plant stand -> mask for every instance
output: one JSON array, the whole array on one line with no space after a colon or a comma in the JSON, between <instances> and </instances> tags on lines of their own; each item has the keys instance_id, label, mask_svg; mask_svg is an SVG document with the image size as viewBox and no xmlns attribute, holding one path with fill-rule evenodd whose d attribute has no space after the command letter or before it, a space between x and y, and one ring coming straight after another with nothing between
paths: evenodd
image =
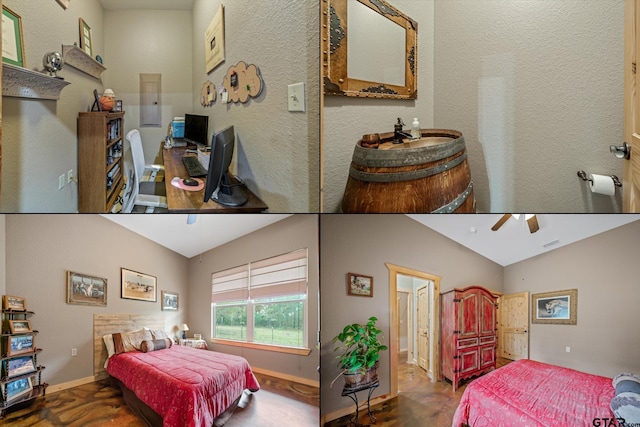
<instances>
[{"instance_id":1,"label":"plant stand","mask_svg":"<svg viewBox=\"0 0 640 427\"><path fill-rule=\"evenodd\" d=\"M375 388L379 387L379 381L375 381L375 382L361 386L356 388L343 388L342 395L343 397L346 396L352 399L355 403L356 409L355 417L349 421L358 427L359 408L357 392L361 391L368 390L367 405L367 412L370 419L372 423L376 423L376 419L371 411L370 406L370 399L373 392Z\"/></svg>"}]
</instances>

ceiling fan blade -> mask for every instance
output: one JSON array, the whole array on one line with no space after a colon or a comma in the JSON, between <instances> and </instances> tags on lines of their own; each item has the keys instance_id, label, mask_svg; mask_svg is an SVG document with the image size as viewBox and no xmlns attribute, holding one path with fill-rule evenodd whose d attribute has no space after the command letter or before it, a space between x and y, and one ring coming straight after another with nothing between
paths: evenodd
<instances>
[{"instance_id":1,"label":"ceiling fan blade","mask_svg":"<svg viewBox=\"0 0 640 427\"><path fill-rule=\"evenodd\" d=\"M530 233L534 233L538 231L539 230L539 226L536 215L534 215L527 219L527 222L529 227Z\"/></svg>"},{"instance_id":2,"label":"ceiling fan blade","mask_svg":"<svg viewBox=\"0 0 640 427\"><path fill-rule=\"evenodd\" d=\"M496 231L513 215L511 214L504 214L500 219L491 229L491 230Z\"/></svg>"}]
</instances>

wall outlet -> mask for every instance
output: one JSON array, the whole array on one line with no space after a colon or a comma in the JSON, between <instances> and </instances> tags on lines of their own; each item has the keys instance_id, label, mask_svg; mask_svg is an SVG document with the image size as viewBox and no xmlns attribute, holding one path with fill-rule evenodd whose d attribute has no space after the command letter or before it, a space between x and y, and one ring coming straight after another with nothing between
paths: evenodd
<instances>
[{"instance_id":1,"label":"wall outlet","mask_svg":"<svg viewBox=\"0 0 640 427\"><path fill-rule=\"evenodd\" d=\"M67 183L71 183L72 182L74 177L73 170L69 170L67 174Z\"/></svg>"},{"instance_id":2,"label":"wall outlet","mask_svg":"<svg viewBox=\"0 0 640 427\"><path fill-rule=\"evenodd\" d=\"M59 180L58 187L59 190L63 188L65 185L66 181L65 174L63 174L59 176Z\"/></svg>"},{"instance_id":3,"label":"wall outlet","mask_svg":"<svg viewBox=\"0 0 640 427\"><path fill-rule=\"evenodd\" d=\"M71 351L71 355L72 357L76 357L77 355L77 348L72 348Z\"/></svg>"},{"instance_id":4,"label":"wall outlet","mask_svg":"<svg viewBox=\"0 0 640 427\"><path fill-rule=\"evenodd\" d=\"M570 353L571 349L571 347L567 346L565 349L566 352L569 353Z\"/></svg>"}]
</instances>

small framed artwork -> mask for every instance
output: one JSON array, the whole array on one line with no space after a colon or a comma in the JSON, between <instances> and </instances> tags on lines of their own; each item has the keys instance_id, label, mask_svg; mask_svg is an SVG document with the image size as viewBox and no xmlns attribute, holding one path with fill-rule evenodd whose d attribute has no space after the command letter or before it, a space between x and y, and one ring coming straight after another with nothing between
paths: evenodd
<instances>
[{"instance_id":1,"label":"small framed artwork","mask_svg":"<svg viewBox=\"0 0 640 427\"><path fill-rule=\"evenodd\" d=\"M115 102L115 106L113 111L120 112L124 111L123 110L123 101L121 100L116 100Z\"/></svg>"},{"instance_id":2,"label":"small framed artwork","mask_svg":"<svg viewBox=\"0 0 640 427\"><path fill-rule=\"evenodd\" d=\"M220 6L206 30L204 35L205 41L205 57L206 73L210 73L212 71L225 60L225 43L224 39L225 35L224 20L224 6L220 4Z\"/></svg>"},{"instance_id":3,"label":"small framed artwork","mask_svg":"<svg viewBox=\"0 0 640 427\"><path fill-rule=\"evenodd\" d=\"M8 323L9 321L10 332L13 334L32 332L32 330L31 325L29 320L9 320Z\"/></svg>"},{"instance_id":4,"label":"small framed artwork","mask_svg":"<svg viewBox=\"0 0 640 427\"><path fill-rule=\"evenodd\" d=\"M65 10L69 8L70 2L72 0L56 0Z\"/></svg>"},{"instance_id":5,"label":"small framed artwork","mask_svg":"<svg viewBox=\"0 0 640 427\"><path fill-rule=\"evenodd\" d=\"M348 273L348 277L347 286L348 295L358 296L362 296L373 297L373 277L357 274L352 273Z\"/></svg>"},{"instance_id":6,"label":"small framed artwork","mask_svg":"<svg viewBox=\"0 0 640 427\"><path fill-rule=\"evenodd\" d=\"M123 268L121 268L121 298L126 299L131 299L152 302L157 302L157 281L156 277Z\"/></svg>"},{"instance_id":7,"label":"small framed artwork","mask_svg":"<svg viewBox=\"0 0 640 427\"><path fill-rule=\"evenodd\" d=\"M93 57L92 44L92 38L91 29L87 23L81 18L79 18L80 43L80 48L91 57Z\"/></svg>"},{"instance_id":8,"label":"small framed artwork","mask_svg":"<svg viewBox=\"0 0 640 427\"><path fill-rule=\"evenodd\" d=\"M6 6L3 6L2 13L2 59L4 63L6 63L22 67L26 67L24 48L24 43L21 17Z\"/></svg>"},{"instance_id":9,"label":"small framed artwork","mask_svg":"<svg viewBox=\"0 0 640 427\"><path fill-rule=\"evenodd\" d=\"M26 311L26 298L6 295L3 296L2 306L3 310L12 311Z\"/></svg>"},{"instance_id":10,"label":"small framed artwork","mask_svg":"<svg viewBox=\"0 0 640 427\"><path fill-rule=\"evenodd\" d=\"M161 291L162 303L162 311L177 311L179 307L178 302L179 297L177 293L165 291Z\"/></svg>"},{"instance_id":11,"label":"small framed artwork","mask_svg":"<svg viewBox=\"0 0 640 427\"><path fill-rule=\"evenodd\" d=\"M7 396L7 402L15 400L21 397L29 394L33 389L31 376L27 378L22 378L2 385L2 393Z\"/></svg>"},{"instance_id":12,"label":"small framed artwork","mask_svg":"<svg viewBox=\"0 0 640 427\"><path fill-rule=\"evenodd\" d=\"M8 359L5 362L5 376L9 378L37 371L33 360L33 356L23 356L25 357L20 357Z\"/></svg>"},{"instance_id":13,"label":"small framed artwork","mask_svg":"<svg viewBox=\"0 0 640 427\"><path fill-rule=\"evenodd\" d=\"M566 290L536 294L532 294L532 323L573 325L577 325L577 289Z\"/></svg>"},{"instance_id":14,"label":"small framed artwork","mask_svg":"<svg viewBox=\"0 0 640 427\"><path fill-rule=\"evenodd\" d=\"M12 356L26 353L30 353L35 350L34 337L33 335L16 335L14 336L5 336L5 349L4 353L8 356Z\"/></svg>"},{"instance_id":15,"label":"small framed artwork","mask_svg":"<svg viewBox=\"0 0 640 427\"><path fill-rule=\"evenodd\" d=\"M107 279L70 271L67 271L67 304L89 305L98 306L107 306Z\"/></svg>"}]
</instances>

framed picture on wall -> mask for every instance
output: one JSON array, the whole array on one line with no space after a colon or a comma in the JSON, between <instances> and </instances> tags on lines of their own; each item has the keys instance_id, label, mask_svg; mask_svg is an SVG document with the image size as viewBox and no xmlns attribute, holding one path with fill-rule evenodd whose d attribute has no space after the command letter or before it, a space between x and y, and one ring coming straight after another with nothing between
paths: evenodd
<instances>
[{"instance_id":1,"label":"framed picture on wall","mask_svg":"<svg viewBox=\"0 0 640 427\"><path fill-rule=\"evenodd\" d=\"M162 303L162 311L177 311L179 307L178 301L179 297L177 293L165 291L161 291Z\"/></svg>"},{"instance_id":2,"label":"framed picture on wall","mask_svg":"<svg viewBox=\"0 0 640 427\"><path fill-rule=\"evenodd\" d=\"M577 289L567 290L536 294L532 294L532 323L549 324L577 325Z\"/></svg>"},{"instance_id":3,"label":"framed picture on wall","mask_svg":"<svg viewBox=\"0 0 640 427\"><path fill-rule=\"evenodd\" d=\"M66 304L72 304L102 306L107 306L107 279L70 271L67 271L67 297Z\"/></svg>"},{"instance_id":4,"label":"framed picture on wall","mask_svg":"<svg viewBox=\"0 0 640 427\"><path fill-rule=\"evenodd\" d=\"M157 302L157 281L156 277L142 273L122 268L121 269L121 298L126 299L130 299L153 302Z\"/></svg>"},{"instance_id":5,"label":"framed picture on wall","mask_svg":"<svg viewBox=\"0 0 640 427\"><path fill-rule=\"evenodd\" d=\"M79 18L80 43L80 48L86 53L93 58L92 43L92 36L91 29L87 23L81 18Z\"/></svg>"},{"instance_id":6,"label":"framed picture on wall","mask_svg":"<svg viewBox=\"0 0 640 427\"><path fill-rule=\"evenodd\" d=\"M348 273L347 287L348 295L357 296L362 296L373 297L373 277L359 274Z\"/></svg>"},{"instance_id":7,"label":"framed picture on wall","mask_svg":"<svg viewBox=\"0 0 640 427\"><path fill-rule=\"evenodd\" d=\"M212 71L225 60L225 47L224 12L224 6L221 5L207 28L205 32L205 59L206 73L210 73Z\"/></svg>"},{"instance_id":8,"label":"framed picture on wall","mask_svg":"<svg viewBox=\"0 0 640 427\"><path fill-rule=\"evenodd\" d=\"M2 13L2 59L4 63L6 63L22 67L26 67L22 25L21 17L6 6L3 6Z\"/></svg>"},{"instance_id":9,"label":"framed picture on wall","mask_svg":"<svg viewBox=\"0 0 640 427\"><path fill-rule=\"evenodd\" d=\"M65 10L69 8L71 0L56 0Z\"/></svg>"}]
</instances>

